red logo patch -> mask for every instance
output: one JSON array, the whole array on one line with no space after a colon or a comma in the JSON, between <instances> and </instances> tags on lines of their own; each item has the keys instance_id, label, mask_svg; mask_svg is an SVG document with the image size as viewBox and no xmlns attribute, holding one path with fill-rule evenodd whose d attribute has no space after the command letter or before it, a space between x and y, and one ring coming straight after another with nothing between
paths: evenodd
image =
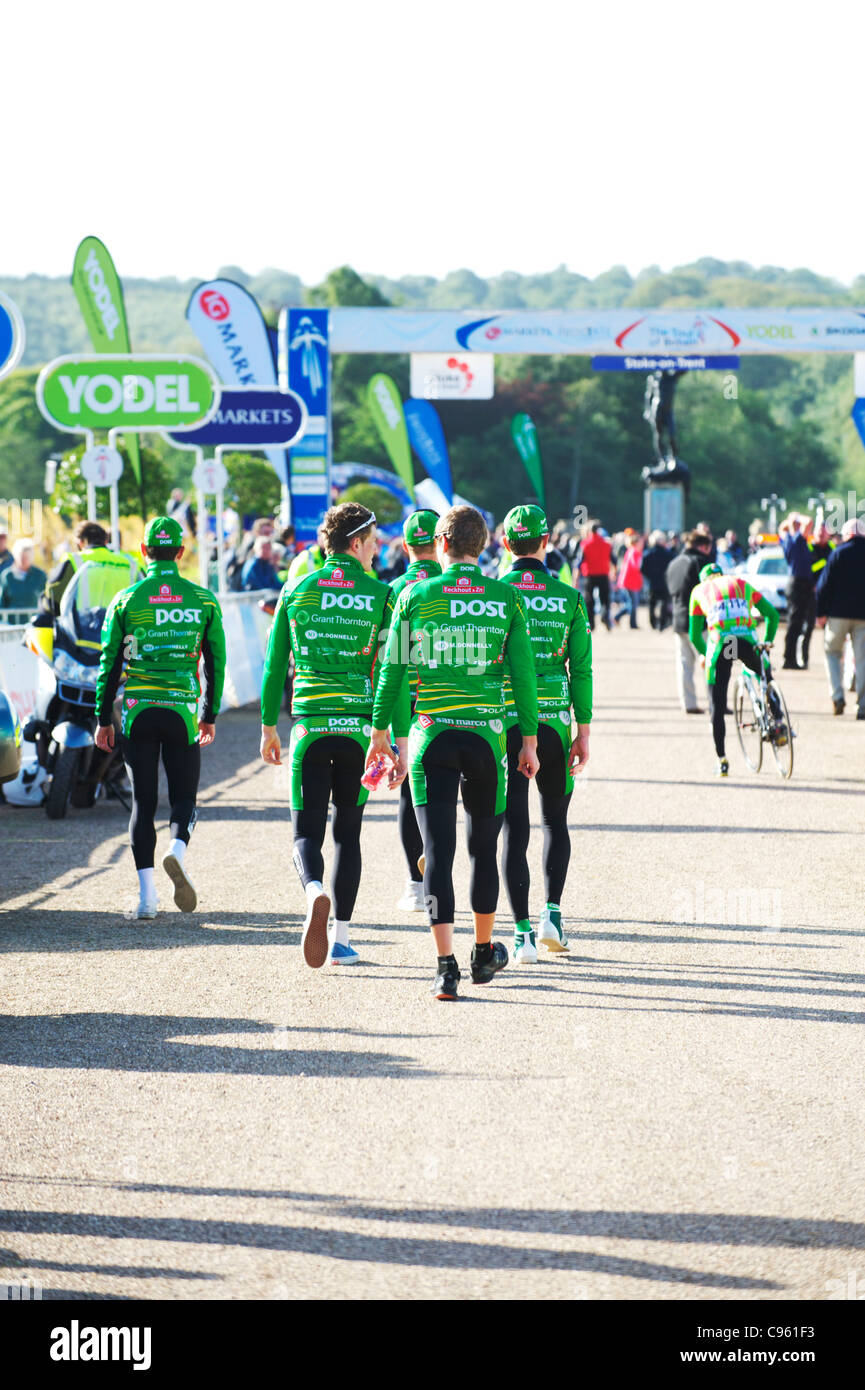
<instances>
[{"instance_id":1,"label":"red logo patch","mask_svg":"<svg viewBox=\"0 0 865 1390\"><path fill-rule=\"evenodd\" d=\"M425 714L418 715L418 722L424 729L431 727L434 722L432 718Z\"/></svg>"},{"instance_id":2,"label":"red logo patch","mask_svg":"<svg viewBox=\"0 0 865 1390\"><path fill-rule=\"evenodd\" d=\"M213 290L208 290L203 293L200 298L201 307L206 316L215 321L222 321L230 317L230 307L228 302L222 294Z\"/></svg>"},{"instance_id":3,"label":"red logo patch","mask_svg":"<svg viewBox=\"0 0 865 1390\"><path fill-rule=\"evenodd\" d=\"M126 702L128 708L132 708L138 703L137 699L129 698Z\"/></svg>"}]
</instances>

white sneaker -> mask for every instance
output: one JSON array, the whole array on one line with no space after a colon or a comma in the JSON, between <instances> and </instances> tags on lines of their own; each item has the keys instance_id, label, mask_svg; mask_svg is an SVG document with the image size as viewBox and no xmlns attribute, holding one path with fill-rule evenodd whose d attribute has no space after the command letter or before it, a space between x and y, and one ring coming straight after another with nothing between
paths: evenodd
<instances>
[{"instance_id":1,"label":"white sneaker","mask_svg":"<svg viewBox=\"0 0 865 1390\"><path fill-rule=\"evenodd\" d=\"M545 906L541 912L538 939L548 950L555 953L569 951L569 946L560 924L561 916L559 909L551 909ZM558 924L555 917L559 919Z\"/></svg>"},{"instance_id":2,"label":"white sneaker","mask_svg":"<svg viewBox=\"0 0 865 1390\"><path fill-rule=\"evenodd\" d=\"M400 909L406 911L424 911L426 907L423 882L416 882L408 879L402 896L396 905Z\"/></svg>"},{"instance_id":3,"label":"white sneaker","mask_svg":"<svg viewBox=\"0 0 865 1390\"><path fill-rule=\"evenodd\" d=\"M516 964L538 963L538 955L534 931L527 932L515 932L514 937L513 959Z\"/></svg>"},{"instance_id":4,"label":"white sneaker","mask_svg":"<svg viewBox=\"0 0 865 1390\"><path fill-rule=\"evenodd\" d=\"M303 926L302 949L305 963L312 968L320 968L327 962L330 946L328 929L331 904L327 893L321 892L311 899Z\"/></svg>"},{"instance_id":5,"label":"white sneaker","mask_svg":"<svg viewBox=\"0 0 865 1390\"><path fill-rule=\"evenodd\" d=\"M132 908L123 915L128 920L133 920L152 919L156 917L159 909L157 900L146 900L142 899Z\"/></svg>"},{"instance_id":6,"label":"white sneaker","mask_svg":"<svg viewBox=\"0 0 865 1390\"><path fill-rule=\"evenodd\" d=\"M197 904L197 893L183 865L174 854L168 853L162 859L163 867L174 885L174 901L179 910L183 912L192 912Z\"/></svg>"}]
</instances>

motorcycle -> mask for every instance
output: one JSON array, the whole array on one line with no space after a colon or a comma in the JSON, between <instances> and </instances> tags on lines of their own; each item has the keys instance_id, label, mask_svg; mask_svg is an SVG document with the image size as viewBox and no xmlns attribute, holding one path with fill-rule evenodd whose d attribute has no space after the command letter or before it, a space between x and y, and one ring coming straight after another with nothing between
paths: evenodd
<instances>
[{"instance_id":1,"label":"motorcycle","mask_svg":"<svg viewBox=\"0 0 865 1390\"><path fill-rule=\"evenodd\" d=\"M119 723L115 715L115 747L106 754L94 747L97 722L96 687L101 651L101 629L108 604L115 593L134 581L135 574L118 567L86 563L76 573L64 592L54 627L29 625L25 634L25 644L40 660L35 714L23 726L22 737L35 745L39 765L50 779L44 805L50 819L65 817L69 803L78 808L91 808L100 792L117 799L129 811L130 802L119 744Z\"/></svg>"}]
</instances>

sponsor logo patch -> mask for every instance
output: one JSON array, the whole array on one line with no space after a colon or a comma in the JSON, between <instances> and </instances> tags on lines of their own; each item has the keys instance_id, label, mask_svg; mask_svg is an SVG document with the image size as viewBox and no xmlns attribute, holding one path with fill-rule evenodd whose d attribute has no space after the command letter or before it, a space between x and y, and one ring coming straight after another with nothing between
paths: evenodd
<instances>
[{"instance_id":1,"label":"sponsor logo patch","mask_svg":"<svg viewBox=\"0 0 865 1390\"><path fill-rule=\"evenodd\" d=\"M172 594L170 585L164 583L160 588L158 595L152 596L148 599L151 604L166 603L171 603L178 604L182 602L181 596Z\"/></svg>"},{"instance_id":2,"label":"sponsor logo patch","mask_svg":"<svg viewBox=\"0 0 865 1390\"><path fill-rule=\"evenodd\" d=\"M434 721L431 717L425 714L418 715L418 723L422 728L427 729L433 725Z\"/></svg>"}]
</instances>

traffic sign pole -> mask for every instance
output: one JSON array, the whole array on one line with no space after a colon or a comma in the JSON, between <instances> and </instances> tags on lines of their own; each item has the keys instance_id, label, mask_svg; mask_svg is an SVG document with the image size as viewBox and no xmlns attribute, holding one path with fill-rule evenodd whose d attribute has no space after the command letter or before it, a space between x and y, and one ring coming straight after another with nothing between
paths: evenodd
<instances>
[{"instance_id":1,"label":"traffic sign pole","mask_svg":"<svg viewBox=\"0 0 865 1390\"><path fill-rule=\"evenodd\" d=\"M112 543L115 550L120 551L119 508L119 487L117 479L110 484L110 508ZM117 448L117 436L119 431L113 429L108 432L109 447Z\"/></svg>"},{"instance_id":2,"label":"traffic sign pole","mask_svg":"<svg viewBox=\"0 0 865 1390\"><path fill-rule=\"evenodd\" d=\"M87 508L88 520L93 521L97 520L96 496L95 484L89 480L87 482ZM94 436L92 431L85 431L85 440L86 452L94 447Z\"/></svg>"},{"instance_id":3,"label":"traffic sign pole","mask_svg":"<svg viewBox=\"0 0 865 1390\"><path fill-rule=\"evenodd\" d=\"M224 490L220 486L216 492L216 529L218 594L221 598L226 591L227 587L224 525ZM218 465L224 467L223 460L224 446L217 446L215 450L215 457Z\"/></svg>"}]
</instances>

